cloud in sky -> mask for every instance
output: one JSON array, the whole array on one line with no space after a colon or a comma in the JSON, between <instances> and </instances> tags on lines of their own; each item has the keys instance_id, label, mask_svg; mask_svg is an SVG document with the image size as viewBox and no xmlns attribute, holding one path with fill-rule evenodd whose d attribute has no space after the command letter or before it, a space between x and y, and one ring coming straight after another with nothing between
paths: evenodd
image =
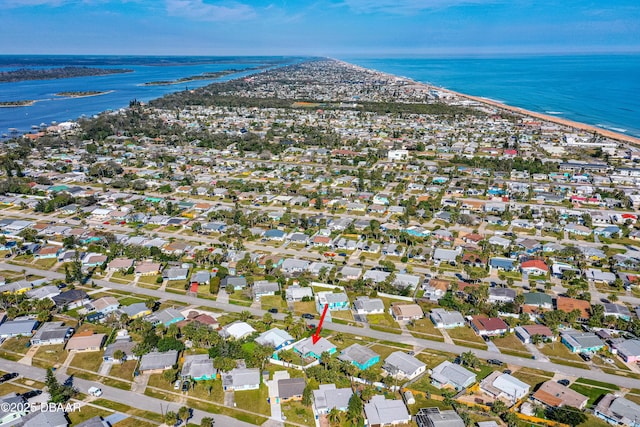
<instances>
[{"instance_id":1,"label":"cloud in sky","mask_svg":"<svg viewBox=\"0 0 640 427\"><path fill-rule=\"evenodd\" d=\"M256 12L252 7L245 4L234 2L221 2L209 3L202 0L166 0L167 13L172 16L179 16L191 19L205 21L245 20L255 18Z\"/></svg>"},{"instance_id":2,"label":"cloud in sky","mask_svg":"<svg viewBox=\"0 0 640 427\"><path fill-rule=\"evenodd\" d=\"M454 6L492 4L499 2L496 0L344 0L342 5L346 6L356 13L379 13L402 14L418 13L425 10L436 9L440 9Z\"/></svg>"}]
</instances>

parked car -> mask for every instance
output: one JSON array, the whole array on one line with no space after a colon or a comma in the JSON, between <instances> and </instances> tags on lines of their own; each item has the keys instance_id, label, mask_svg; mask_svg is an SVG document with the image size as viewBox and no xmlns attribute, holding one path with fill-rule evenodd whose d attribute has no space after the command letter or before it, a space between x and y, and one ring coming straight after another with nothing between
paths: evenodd
<instances>
[{"instance_id":1,"label":"parked car","mask_svg":"<svg viewBox=\"0 0 640 427\"><path fill-rule=\"evenodd\" d=\"M557 381L558 383L559 384L564 386L567 387L570 385L570 381L567 379L562 379Z\"/></svg>"},{"instance_id":2,"label":"parked car","mask_svg":"<svg viewBox=\"0 0 640 427\"><path fill-rule=\"evenodd\" d=\"M103 393L101 389L97 387L90 387L88 390L88 394L92 396L98 397L102 395Z\"/></svg>"},{"instance_id":3,"label":"parked car","mask_svg":"<svg viewBox=\"0 0 640 427\"><path fill-rule=\"evenodd\" d=\"M36 390L31 390L27 392L20 394L21 397L25 399L29 399L37 396L41 394L42 394L42 390L40 390L34 389Z\"/></svg>"},{"instance_id":4,"label":"parked car","mask_svg":"<svg viewBox=\"0 0 640 427\"><path fill-rule=\"evenodd\" d=\"M270 313L276 314L278 313L278 309L276 308L271 308L267 311Z\"/></svg>"},{"instance_id":5,"label":"parked car","mask_svg":"<svg viewBox=\"0 0 640 427\"><path fill-rule=\"evenodd\" d=\"M310 313L303 313L301 317L305 319L314 319L315 317L316 316Z\"/></svg>"},{"instance_id":6,"label":"parked car","mask_svg":"<svg viewBox=\"0 0 640 427\"><path fill-rule=\"evenodd\" d=\"M184 392L188 392L190 387L190 385L189 381L185 381L182 383L182 387L181 391Z\"/></svg>"},{"instance_id":7,"label":"parked car","mask_svg":"<svg viewBox=\"0 0 640 427\"><path fill-rule=\"evenodd\" d=\"M488 359L487 362L488 363L493 365L502 366L504 363L501 361L497 359Z\"/></svg>"},{"instance_id":8,"label":"parked car","mask_svg":"<svg viewBox=\"0 0 640 427\"><path fill-rule=\"evenodd\" d=\"M8 373L1 376L0 377L0 383L3 383L19 376L19 374L14 372L15 373Z\"/></svg>"},{"instance_id":9,"label":"parked car","mask_svg":"<svg viewBox=\"0 0 640 427\"><path fill-rule=\"evenodd\" d=\"M173 389L176 390L180 389L181 383L181 379L180 381L179 379L175 381Z\"/></svg>"}]
</instances>

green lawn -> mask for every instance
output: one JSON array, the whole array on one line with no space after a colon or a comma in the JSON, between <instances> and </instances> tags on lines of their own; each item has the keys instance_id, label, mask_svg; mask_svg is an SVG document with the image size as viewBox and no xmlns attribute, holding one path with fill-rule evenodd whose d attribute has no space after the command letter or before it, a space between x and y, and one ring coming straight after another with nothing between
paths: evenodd
<instances>
[{"instance_id":1,"label":"green lawn","mask_svg":"<svg viewBox=\"0 0 640 427\"><path fill-rule=\"evenodd\" d=\"M267 310L271 308L276 308L281 311L287 308L287 305L280 295L274 295L272 296L264 296L260 298L261 306L262 310Z\"/></svg>"},{"instance_id":2,"label":"green lawn","mask_svg":"<svg viewBox=\"0 0 640 427\"><path fill-rule=\"evenodd\" d=\"M387 313L382 313L378 314L371 314L367 315L368 324L372 325L386 327L391 328L400 329L400 327L393 317Z\"/></svg>"},{"instance_id":3,"label":"green lawn","mask_svg":"<svg viewBox=\"0 0 640 427\"><path fill-rule=\"evenodd\" d=\"M28 351L27 345L30 341L30 337L12 337L14 338L9 338L2 344L1 348L9 352L24 354Z\"/></svg>"},{"instance_id":4,"label":"green lawn","mask_svg":"<svg viewBox=\"0 0 640 427\"><path fill-rule=\"evenodd\" d=\"M65 360L67 356L67 353L64 349L64 345L60 344L61 345L54 345L40 346L33 357L32 364L39 367L46 368L52 367L58 364L62 364Z\"/></svg>"},{"instance_id":5,"label":"green lawn","mask_svg":"<svg viewBox=\"0 0 640 427\"><path fill-rule=\"evenodd\" d=\"M133 380L133 373L138 362L132 359L131 361L127 361L121 364L113 364L110 371L109 375L127 380Z\"/></svg>"},{"instance_id":6,"label":"green lawn","mask_svg":"<svg viewBox=\"0 0 640 427\"><path fill-rule=\"evenodd\" d=\"M140 276L138 283L142 284L153 285L159 287L161 284L156 283L156 278L162 276L151 275L147 275L145 276Z\"/></svg>"},{"instance_id":7,"label":"green lawn","mask_svg":"<svg viewBox=\"0 0 640 427\"><path fill-rule=\"evenodd\" d=\"M309 313L313 314L317 314L317 312L315 302L311 301L303 302L299 301L301 302L294 302L294 313L296 314Z\"/></svg>"},{"instance_id":8,"label":"green lawn","mask_svg":"<svg viewBox=\"0 0 640 427\"><path fill-rule=\"evenodd\" d=\"M486 348L486 344L485 344L483 339L474 332L471 328L467 327L460 327L458 328L449 329L447 332L457 345L458 344L465 345L469 343L475 343L483 346L483 348Z\"/></svg>"},{"instance_id":9,"label":"green lawn","mask_svg":"<svg viewBox=\"0 0 640 427\"><path fill-rule=\"evenodd\" d=\"M576 383L591 385L597 387L606 389L611 390L619 390L619 387L616 385L602 382L586 378L581 378L576 379Z\"/></svg>"},{"instance_id":10,"label":"green lawn","mask_svg":"<svg viewBox=\"0 0 640 427\"><path fill-rule=\"evenodd\" d=\"M492 340L495 345L502 350L507 350L516 354L528 357L531 357L529 352L521 341L513 334L508 334L503 337L497 337Z\"/></svg>"},{"instance_id":11,"label":"green lawn","mask_svg":"<svg viewBox=\"0 0 640 427\"><path fill-rule=\"evenodd\" d=\"M282 411L288 421L309 426L315 426L314 415L311 407L303 405L300 401L290 401L282 404Z\"/></svg>"},{"instance_id":12,"label":"green lawn","mask_svg":"<svg viewBox=\"0 0 640 427\"><path fill-rule=\"evenodd\" d=\"M94 372L98 372L100 366L102 362L102 356L103 352L99 351L94 352L88 352L76 353L71 361L70 366Z\"/></svg>"},{"instance_id":13,"label":"green lawn","mask_svg":"<svg viewBox=\"0 0 640 427\"><path fill-rule=\"evenodd\" d=\"M39 259L34 262L34 264L36 268L45 269L50 269L57 263L57 259L55 258L49 258L45 259Z\"/></svg>"},{"instance_id":14,"label":"green lawn","mask_svg":"<svg viewBox=\"0 0 640 427\"><path fill-rule=\"evenodd\" d=\"M442 337L442 335L438 328L436 328L432 321L428 318L419 319L414 321L407 325L407 328L411 331L438 337Z\"/></svg>"},{"instance_id":15,"label":"green lawn","mask_svg":"<svg viewBox=\"0 0 640 427\"><path fill-rule=\"evenodd\" d=\"M512 373L513 376L528 384L533 387L533 386L551 379L552 375L547 372L531 368L521 368Z\"/></svg>"},{"instance_id":16,"label":"green lawn","mask_svg":"<svg viewBox=\"0 0 640 427\"><path fill-rule=\"evenodd\" d=\"M259 389L257 390L235 391L234 396L235 402L238 408L262 414L269 416L271 413L270 405L267 401L268 395L268 389L266 384L261 384Z\"/></svg>"}]
</instances>

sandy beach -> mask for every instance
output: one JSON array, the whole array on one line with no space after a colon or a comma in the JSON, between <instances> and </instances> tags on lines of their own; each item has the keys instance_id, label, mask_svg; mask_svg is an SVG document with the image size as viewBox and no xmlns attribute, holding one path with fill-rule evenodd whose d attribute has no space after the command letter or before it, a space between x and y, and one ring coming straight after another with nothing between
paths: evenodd
<instances>
[{"instance_id":1,"label":"sandy beach","mask_svg":"<svg viewBox=\"0 0 640 427\"><path fill-rule=\"evenodd\" d=\"M572 128L578 130L597 134L607 138L640 146L640 138L638 138L595 126L550 115L531 111L518 107L512 106L485 98L469 95L443 88L437 86L416 81L406 77L402 77L372 69L366 69L382 76L391 77L395 79L401 79L426 88L433 89L454 95L458 97L503 110L507 112L511 112ZM362 69L366 68L339 60L335 60L355 68Z\"/></svg>"}]
</instances>

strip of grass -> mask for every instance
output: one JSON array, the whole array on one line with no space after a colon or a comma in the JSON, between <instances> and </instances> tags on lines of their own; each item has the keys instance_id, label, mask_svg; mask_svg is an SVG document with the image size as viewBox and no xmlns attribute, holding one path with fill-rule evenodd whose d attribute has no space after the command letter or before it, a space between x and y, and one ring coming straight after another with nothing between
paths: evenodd
<instances>
[{"instance_id":1,"label":"strip of grass","mask_svg":"<svg viewBox=\"0 0 640 427\"><path fill-rule=\"evenodd\" d=\"M398 329L393 329L385 327L383 327L375 325L370 325L370 329L382 332L390 333L395 334L401 335L402 331Z\"/></svg>"},{"instance_id":2,"label":"strip of grass","mask_svg":"<svg viewBox=\"0 0 640 427\"><path fill-rule=\"evenodd\" d=\"M70 366L90 371L97 372L101 366L102 360L102 352L86 352L84 353L76 353L71 361Z\"/></svg>"},{"instance_id":3,"label":"strip of grass","mask_svg":"<svg viewBox=\"0 0 640 427\"><path fill-rule=\"evenodd\" d=\"M618 386L616 385L602 382L586 378L580 377L575 382L577 383L591 385L597 387L606 389L611 390L620 390Z\"/></svg>"}]
</instances>

